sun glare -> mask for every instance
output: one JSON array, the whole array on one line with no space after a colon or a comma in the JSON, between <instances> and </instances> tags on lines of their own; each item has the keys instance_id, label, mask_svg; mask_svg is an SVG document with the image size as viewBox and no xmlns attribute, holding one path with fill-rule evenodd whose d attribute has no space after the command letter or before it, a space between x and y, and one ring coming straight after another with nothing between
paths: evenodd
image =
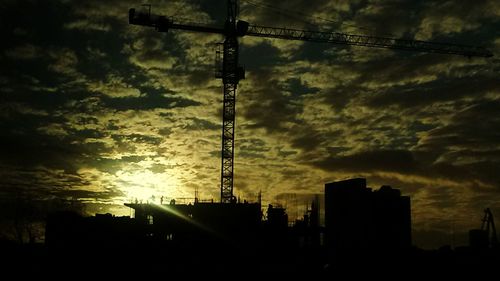
<instances>
[{"instance_id":1,"label":"sun glare","mask_svg":"<svg viewBox=\"0 0 500 281\"><path fill-rule=\"evenodd\" d=\"M131 202L136 201L142 202L159 203L164 198L168 198L183 197L179 189L179 180L174 176L164 173L155 173L149 170L145 169L138 171L119 171L116 173L121 189L126 195L126 199Z\"/></svg>"}]
</instances>

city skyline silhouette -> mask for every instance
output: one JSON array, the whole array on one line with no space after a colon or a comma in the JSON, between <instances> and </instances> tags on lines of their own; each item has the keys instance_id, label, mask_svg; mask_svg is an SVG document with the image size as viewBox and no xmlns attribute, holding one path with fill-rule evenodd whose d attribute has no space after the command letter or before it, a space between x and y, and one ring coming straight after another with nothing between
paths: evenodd
<instances>
[{"instance_id":1,"label":"city skyline silhouette","mask_svg":"<svg viewBox=\"0 0 500 281\"><path fill-rule=\"evenodd\" d=\"M325 184L325 199L322 204L319 196L315 196L301 218L290 223L285 208L268 204L267 209L258 202L239 202L225 203L209 202L196 199L193 203L183 204L172 200L163 204L130 202L124 205L134 210L132 217L106 214L84 217L74 211L62 210L51 212L46 218L45 244L13 244L0 241L5 254L11 258L7 263L9 270L25 269L28 273L49 274L62 274L83 271L87 274L111 274L123 265L123 256L131 257L128 274L158 274L162 272L178 274L195 269L193 276L206 272L221 274L261 273L298 274L308 274L312 276L343 276L347 273L362 277L367 272L355 270L362 268L369 271L371 276L392 276L401 270L418 271L422 274L428 273L453 275L463 271L475 270L488 266L493 266L500 261L500 249L496 234L493 216L489 209L485 210L484 222L479 229L470 230L470 245L452 248L449 244L433 250L422 250L411 243L411 199L407 196L402 196L399 190L386 185L376 189L369 188L364 178L354 178ZM325 217L324 224L320 223L321 212ZM88 260L92 260L92 266L87 266ZM324 203L324 212L320 211Z\"/></svg>"},{"instance_id":2,"label":"city skyline silhouette","mask_svg":"<svg viewBox=\"0 0 500 281\"><path fill-rule=\"evenodd\" d=\"M124 203L181 200L197 197L219 202L220 198L221 126L222 107L221 84L213 78L216 45L223 40L222 36L175 31L162 33L129 24L129 8L143 4L136 1L90 1L85 3L52 1L41 3L20 1L6 3L1 9L1 28L6 37L0 56L2 146L0 192L0 239L26 243L44 241L45 217L54 210L73 209L84 217L110 213L118 217L132 215ZM311 199L320 194L325 183L358 177L366 178L372 188L388 184L412 199L412 245L433 250L443 245L460 246L468 243L468 231L479 227L485 207L500 214L498 140L499 87L496 76L498 57L474 58L260 38L240 37L240 64L246 68L245 78L238 86L234 146L234 198L255 202L260 192L263 205L285 206L291 222L301 218ZM288 4L241 0L239 18L252 24L300 29L322 28L327 31L483 46L496 53L498 42L495 1L451 7L449 3L371 3L347 4L299 1ZM150 1L152 12L214 26L224 25L226 1Z\"/></svg>"}]
</instances>

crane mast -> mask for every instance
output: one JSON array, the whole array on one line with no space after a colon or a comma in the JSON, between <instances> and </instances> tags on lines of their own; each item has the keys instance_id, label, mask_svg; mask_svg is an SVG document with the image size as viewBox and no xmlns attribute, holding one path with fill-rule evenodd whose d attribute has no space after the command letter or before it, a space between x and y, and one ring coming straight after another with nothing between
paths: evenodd
<instances>
[{"instance_id":1,"label":"crane mast","mask_svg":"<svg viewBox=\"0 0 500 281\"><path fill-rule=\"evenodd\" d=\"M150 8L147 13L137 11L133 8L129 10L129 24L153 27L160 32L166 32L170 29L174 29L198 32L220 34L225 36L222 46L222 61L215 73L216 78L222 79L223 84L222 137L221 162L221 203L235 203L235 196L233 195L235 110L237 86L240 80L245 78L245 70L238 64L239 50L238 37L249 36L284 39L359 46L383 48L432 53L459 55L470 57L490 57L494 54L482 47L444 43L383 37L347 34L334 32L326 32L284 28L269 27L253 25L237 19L238 13L238 5L237 0L227 0L227 17L223 27L217 27L194 23L179 23L165 16L151 14Z\"/></svg>"},{"instance_id":2,"label":"crane mast","mask_svg":"<svg viewBox=\"0 0 500 281\"><path fill-rule=\"evenodd\" d=\"M236 91L239 80L244 78L244 69L238 65L239 52L237 22L237 13L238 9L236 0L228 0L227 17L225 24L225 38L223 46L222 71L218 71L221 75L216 75L216 78L221 78L223 82L223 109L222 140L221 163L221 203L228 203L235 202L235 197L233 193L234 157L234 140L235 118Z\"/></svg>"}]
</instances>

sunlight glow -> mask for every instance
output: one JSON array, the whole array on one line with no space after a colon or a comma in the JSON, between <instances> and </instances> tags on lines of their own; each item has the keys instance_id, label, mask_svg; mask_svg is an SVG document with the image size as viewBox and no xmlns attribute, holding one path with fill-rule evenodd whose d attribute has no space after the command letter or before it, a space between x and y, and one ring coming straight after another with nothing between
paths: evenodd
<instances>
[{"instance_id":1,"label":"sunlight glow","mask_svg":"<svg viewBox=\"0 0 500 281\"><path fill-rule=\"evenodd\" d=\"M144 202L159 203L161 197L181 197L182 195L179 189L180 186L178 178L167 173L155 173L146 169L142 170L123 171L123 170L119 171L115 174L118 180L120 187L129 201L136 200Z\"/></svg>"},{"instance_id":2,"label":"sunlight glow","mask_svg":"<svg viewBox=\"0 0 500 281\"><path fill-rule=\"evenodd\" d=\"M178 211L174 208L172 208L168 205L156 205L155 203L155 207L156 206L162 210L178 217L196 226L197 227L202 229L213 234L217 233L211 229L210 228L191 218L185 215Z\"/></svg>"}]
</instances>

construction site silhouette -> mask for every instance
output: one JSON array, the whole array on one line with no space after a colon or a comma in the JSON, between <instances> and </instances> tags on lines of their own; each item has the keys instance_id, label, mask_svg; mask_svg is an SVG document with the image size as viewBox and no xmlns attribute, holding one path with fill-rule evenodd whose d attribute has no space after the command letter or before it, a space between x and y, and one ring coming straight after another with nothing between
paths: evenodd
<instances>
[{"instance_id":1,"label":"construction site silhouette","mask_svg":"<svg viewBox=\"0 0 500 281\"><path fill-rule=\"evenodd\" d=\"M410 197L401 195L399 190L384 185L377 191L367 187L365 178L356 178L326 184L324 205L325 225L320 223L321 208L319 196L314 197L303 216L290 224L285 208L269 205L264 216L260 202L235 202L231 204L195 201L187 204L179 204L172 200L165 204L141 203L126 203L134 212L133 217L119 217L107 214L84 217L70 211L51 212L46 221L45 245L40 245L36 248L19 245L4 248L4 253L12 258L6 263L10 269L21 267L38 273L85 272L102 272L111 273L126 265L126 273L164 273L221 274L264 273L328 275L359 274L386 274L396 269L443 272L492 266L500 261L500 252L494 226L493 216L489 210L485 211L485 222L481 229L471 230L471 246L452 249L448 245L436 250L422 250L412 245Z\"/></svg>"},{"instance_id":2,"label":"construction site silhouette","mask_svg":"<svg viewBox=\"0 0 500 281\"><path fill-rule=\"evenodd\" d=\"M45 243L37 245L2 242L3 255L10 258L3 263L7 269L43 274L62 273L77 274L81 272L94 273L157 274L161 277L167 274L210 275L235 277L257 273L301 274L334 276L339 275L391 274L398 270L423 271L457 272L464 269L477 269L497 265L500 261L500 251L492 211L487 209L480 229L474 229L469 232L470 246L453 248L447 245L435 250L423 250L413 245L411 200L398 189L385 185L376 190L368 187L365 178L356 178L328 183L324 186L324 202L317 195L311 200L302 216L290 222L286 207L275 204L262 205L260 198L255 202L237 199L233 194L236 90L240 80L245 78L245 70L239 63L239 38L246 36L381 48L472 57L491 57L492 53L481 47L339 33L259 26L238 19L238 1L227 0L227 19L223 26L215 27L189 23L177 22L172 18L152 13L150 4L141 10L130 8L128 16L129 24L154 28L159 32L177 30L218 34L224 36L224 42L217 45L215 75L223 83L222 112L220 191L220 202L203 201L196 197L192 202L164 201L162 196L160 203L135 201L124 204L134 212L132 216L116 216L108 213L87 217L73 211L54 211L47 216L45 227Z\"/></svg>"}]
</instances>

